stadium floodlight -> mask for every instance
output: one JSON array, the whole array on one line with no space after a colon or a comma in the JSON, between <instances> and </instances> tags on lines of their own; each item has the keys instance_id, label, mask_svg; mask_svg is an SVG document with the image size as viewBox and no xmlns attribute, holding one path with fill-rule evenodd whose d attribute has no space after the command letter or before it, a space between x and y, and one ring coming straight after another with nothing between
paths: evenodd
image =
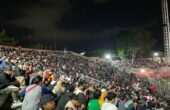
<instances>
[{"instance_id":1,"label":"stadium floodlight","mask_svg":"<svg viewBox=\"0 0 170 110\"><path fill-rule=\"evenodd\" d=\"M144 69L139 70L143 73L145 73L147 71Z\"/></svg>"},{"instance_id":2,"label":"stadium floodlight","mask_svg":"<svg viewBox=\"0 0 170 110\"><path fill-rule=\"evenodd\" d=\"M154 52L153 56L154 54L154 57L158 57L159 55L159 53L158 52Z\"/></svg>"},{"instance_id":3,"label":"stadium floodlight","mask_svg":"<svg viewBox=\"0 0 170 110\"><path fill-rule=\"evenodd\" d=\"M85 52L83 52L81 53L79 54L83 56L85 55Z\"/></svg>"},{"instance_id":4,"label":"stadium floodlight","mask_svg":"<svg viewBox=\"0 0 170 110\"><path fill-rule=\"evenodd\" d=\"M107 59L111 59L111 55L110 54L106 54L105 57Z\"/></svg>"}]
</instances>

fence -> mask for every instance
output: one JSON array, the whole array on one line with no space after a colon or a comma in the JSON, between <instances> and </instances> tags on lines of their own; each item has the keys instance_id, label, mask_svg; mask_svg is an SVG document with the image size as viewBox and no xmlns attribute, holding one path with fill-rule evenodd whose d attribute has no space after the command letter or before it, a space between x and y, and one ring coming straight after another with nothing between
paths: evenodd
<instances>
[{"instance_id":1,"label":"fence","mask_svg":"<svg viewBox=\"0 0 170 110\"><path fill-rule=\"evenodd\" d=\"M170 98L170 81L165 80L162 80L158 81L155 83L158 90L158 92L161 96L166 98Z\"/></svg>"},{"instance_id":2,"label":"fence","mask_svg":"<svg viewBox=\"0 0 170 110\"><path fill-rule=\"evenodd\" d=\"M147 81L151 84L155 85L157 87L158 93L159 95L165 98L170 98L170 78L166 77L168 79L162 79L164 78L160 77L159 76L170 72L170 70L169 72L170 68L165 67L167 68L165 69L159 69L162 70L158 72L161 72L156 76L160 78L157 80L156 79L149 76L146 77ZM136 73L141 70L139 69L130 68L125 70L127 71L125 72L130 73Z\"/></svg>"},{"instance_id":3,"label":"fence","mask_svg":"<svg viewBox=\"0 0 170 110\"><path fill-rule=\"evenodd\" d=\"M101 81L90 77L82 74L80 74L81 77L79 78L85 80L94 84L97 85L101 84Z\"/></svg>"}]
</instances>

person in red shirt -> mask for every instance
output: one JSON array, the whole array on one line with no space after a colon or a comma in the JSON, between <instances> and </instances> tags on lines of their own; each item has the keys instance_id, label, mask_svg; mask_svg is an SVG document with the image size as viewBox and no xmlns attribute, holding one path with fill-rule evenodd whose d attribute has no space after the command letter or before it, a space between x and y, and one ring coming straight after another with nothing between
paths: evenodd
<instances>
[{"instance_id":1,"label":"person in red shirt","mask_svg":"<svg viewBox=\"0 0 170 110\"><path fill-rule=\"evenodd\" d=\"M156 87L152 85L151 88L151 90L152 94L158 93L157 92L157 88Z\"/></svg>"}]
</instances>

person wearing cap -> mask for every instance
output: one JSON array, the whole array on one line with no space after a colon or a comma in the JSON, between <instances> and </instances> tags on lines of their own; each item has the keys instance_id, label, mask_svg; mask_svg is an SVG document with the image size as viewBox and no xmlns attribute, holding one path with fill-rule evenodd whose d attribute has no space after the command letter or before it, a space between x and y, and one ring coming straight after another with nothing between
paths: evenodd
<instances>
[{"instance_id":1,"label":"person wearing cap","mask_svg":"<svg viewBox=\"0 0 170 110\"><path fill-rule=\"evenodd\" d=\"M101 110L117 110L117 108L114 104L116 96L116 94L109 92L111 93L108 93L106 97L107 101L102 104Z\"/></svg>"},{"instance_id":2,"label":"person wearing cap","mask_svg":"<svg viewBox=\"0 0 170 110\"><path fill-rule=\"evenodd\" d=\"M43 95L40 102L40 106L41 106L40 110L55 110L56 106L55 100L56 100L53 96L48 94L49 95Z\"/></svg>"}]
</instances>

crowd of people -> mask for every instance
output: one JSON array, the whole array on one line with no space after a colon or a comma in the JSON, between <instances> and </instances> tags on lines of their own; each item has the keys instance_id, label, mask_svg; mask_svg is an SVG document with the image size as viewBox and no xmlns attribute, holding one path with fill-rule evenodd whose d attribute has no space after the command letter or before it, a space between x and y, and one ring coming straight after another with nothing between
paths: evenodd
<instances>
[{"instance_id":1,"label":"crowd of people","mask_svg":"<svg viewBox=\"0 0 170 110\"><path fill-rule=\"evenodd\" d=\"M80 55L73 52L59 51L55 51L37 50L27 49L8 47L0 47L0 94L11 94L11 98L13 102L11 105L11 110L19 107L23 110L162 110L166 109L168 105L157 93L156 88L152 85L143 82L132 74L124 73L119 73L118 69L111 62L103 61L94 61L89 58Z\"/></svg>"},{"instance_id":2,"label":"crowd of people","mask_svg":"<svg viewBox=\"0 0 170 110\"><path fill-rule=\"evenodd\" d=\"M119 63L120 65L127 66L133 68L147 68L156 69L162 67L169 66L167 65L166 64L164 61L155 61L152 59L137 59L139 60L135 60L132 64L132 61L130 60L123 60L120 62Z\"/></svg>"},{"instance_id":3,"label":"crowd of people","mask_svg":"<svg viewBox=\"0 0 170 110\"><path fill-rule=\"evenodd\" d=\"M137 59L139 60L135 60L135 62L131 63L131 60L126 60L118 61L114 64L121 66L122 71L124 70L128 71L132 71L140 76L144 77L148 77L149 75L149 77L158 78L162 78L160 79L166 78L164 79L170 78L170 65L167 65L164 61L160 62L162 61L155 61L152 59ZM142 69L146 70L147 74L147 76L145 73L141 72Z\"/></svg>"}]
</instances>

